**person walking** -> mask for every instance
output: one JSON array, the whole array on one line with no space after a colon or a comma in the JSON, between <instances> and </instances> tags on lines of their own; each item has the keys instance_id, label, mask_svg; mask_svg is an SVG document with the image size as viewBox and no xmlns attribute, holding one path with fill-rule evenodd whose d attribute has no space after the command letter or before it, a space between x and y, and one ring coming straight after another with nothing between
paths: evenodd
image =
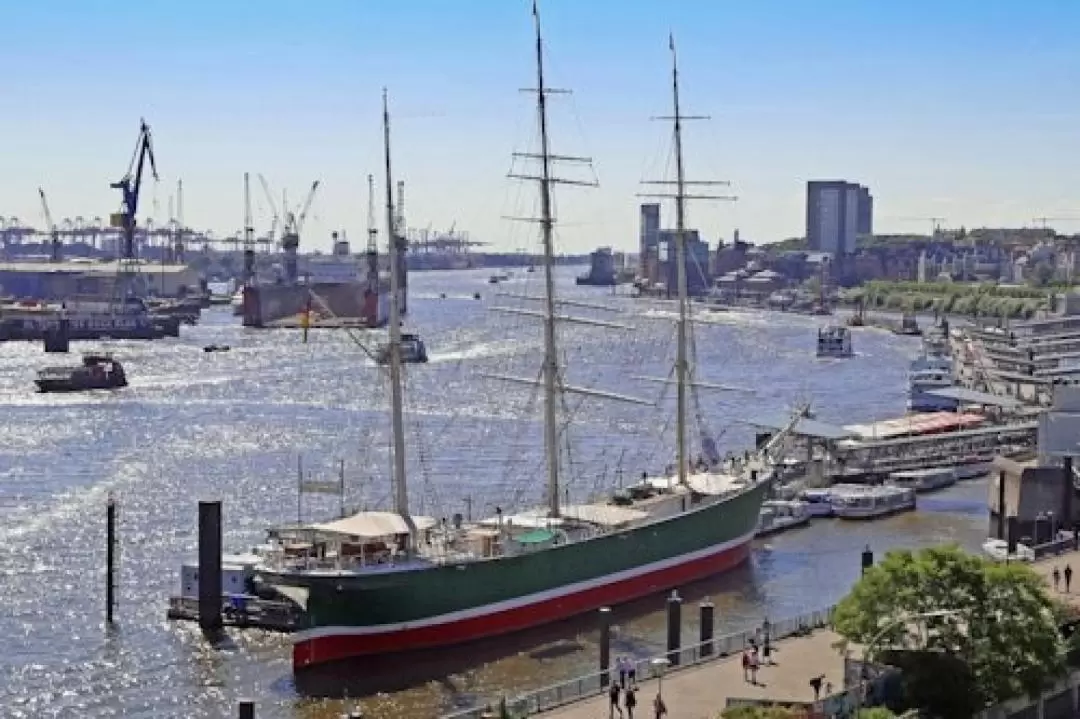
<instances>
[{"instance_id":1,"label":"person walking","mask_svg":"<svg viewBox=\"0 0 1080 719\"><path fill-rule=\"evenodd\" d=\"M749 673L750 669L750 655L748 649L744 649L741 659L742 666L744 677L744 682L750 682L750 677Z\"/></svg>"},{"instance_id":2,"label":"person walking","mask_svg":"<svg viewBox=\"0 0 1080 719\"><path fill-rule=\"evenodd\" d=\"M1059 587L1061 576L1059 568L1055 566L1052 572L1052 578L1055 591L1059 591Z\"/></svg>"},{"instance_id":3,"label":"person walking","mask_svg":"<svg viewBox=\"0 0 1080 719\"><path fill-rule=\"evenodd\" d=\"M627 686L627 675L628 671L626 658L622 656L619 656L616 661L619 679L619 684L624 687Z\"/></svg>"},{"instance_id":4,"label":"person walking","mask_svg":"<svg viewBox=\"0 0 1080 719\"><path fill-rule=\"evenodd\" d=\"M654 719L661 719L667 712L666 706L659 692L655 697L653 702L654 712Z\"/></svg>"},{"instance_id":5,"label":"person walking","mask_svg":"<svg viewBox=\"0 0 1080 719\"><path fill-rule=\"evenodd\" d=\"M757 685L758 683L757 678L757 674L760 664L760 659L756 650L752 650L750 654L750 675L752 684Z\"/></svg>"},{"instance_id":6,"label":"person walking","mask_svg":"<svg viewBox=\"0 0 1080 719\"><path fill-rule=\"evenodd\" d=\"M624 704L627 714L627 719L633 719L633 713L636 706L636 690L633 686L625 690L624 697Z\"/></svg>"},{"instance_id":7,"label":"person walking","mask_svg":"<svg viewBox=\"0 0 1080 719\"><path fill-rule=\"evenodd\" d=\"M764 637L764 641L762 649L762 653L763 663L768 666L772 666L774 663L771 657L772 652L771 639L767 633Z\"/></svg>"},{"instance_id":8,"label":"person walking","mask_svg":"<svg viewBox=\"0 0 1080 719\"><path fill-rule=\"evenodd\" d=\"M621 691L620 690L620 685L616 683L612 683L609 689L610 708L609 715L609 719L614 719L616 712L620 718L624 715L619 704Z\"/></svg>"},{"instance_id":9,"label":"person walking","mask_svg":"<svg viewBox=\"0 0 1080 719\"><path fill-rule=\"evenodd\" d=\"M1073 572L1072 573L1071 565L1067 564L1065 568L1064 573L1065 592L1068 593L1070 592L1070 588L1071 580Z\"/></svg>"}]
</instances>

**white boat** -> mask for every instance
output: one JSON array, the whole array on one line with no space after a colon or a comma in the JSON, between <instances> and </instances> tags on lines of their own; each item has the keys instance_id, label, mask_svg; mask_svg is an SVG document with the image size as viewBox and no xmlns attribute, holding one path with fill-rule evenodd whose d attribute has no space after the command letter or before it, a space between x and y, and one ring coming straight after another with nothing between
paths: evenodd
<instances>
[{"instance_id":1,"label":"white boat","mask_svg":"<svg viewBox=\"0 0 1080 719\"><path fill-rule=\"evenodd\" d=\"M813 517L830 517L834 516L834 512L832 502L832 495L829 489L808 489L803 491L798 495L798 499L804 504L808 513Z\"/></svg>"},{"instance_id":2,"label":"white boat","mask_svg":"<svg viewBox=\"0 0 1080 719\"><path fill-rule=\"evenodd\" d=\"M937 396L931 392L954 386L953 361L945 355L932 353L926 349L910 363L908 377L909 386L907 404L907 409L912 412L931 412L944 411L955 412L959 406L958 400Z\"/></svg>"},{"instance_id":3,"label":"white boat","mask_svg":"<svg viewBox=\"0 0 1080 719\"><path fill-rule=\"evenodd\" d=\"M763 503L760 511L758 528L754 537L763 537L808 524L812 516L805 502L786 500L768 500Z\"/></svg>"},{"instance_id":4,"label":"white boat","mask_svg":"<svg viewBox=\"0 0 1080 719\"><path fill-rule=\"evenodd\" d=\"M848 358L853 356L853 352L850 331L846 326L833 325L818 329L817 344L817 357Z\"/></svg>"},{"instance_id":5,"label":"white boat","mask_svg":"<svg viewBox=\"0 0 1080 719\"><path fill-rule=\"evenodd\" d=\"M1035 558L1033 550L1026 545L1018 543L1014 552L1009 555L1007 540L992 538L984 542L982 546L983 551L992 559L999 561L1010 561L1033 562Z\"/></svg>"},{"instance_id":6,"label":"white boat","mask_svg":"<svg viewBox=\"0 0 1080 719\"><path fill-rule=\"evenodd\" d=\"M849 485L835 485L832 489L832 502L835 516L846 519L867 519L881 517L900 512L914 510L916 505L915 490L910 488L885 485L881 486Z\"/></svg>"},{"instance_id":7,"label":"white boat","mask_svg":"<svg viewBox=\"0 0 1080 719\"><path fill-rule=\"evenodd\" d=\"M958 481L957 470L956 466L946 466L893 472L889 476L889 484L899 487L909 488L919 492L930 492L954 485Z\"/></svg>"}]
</instances>

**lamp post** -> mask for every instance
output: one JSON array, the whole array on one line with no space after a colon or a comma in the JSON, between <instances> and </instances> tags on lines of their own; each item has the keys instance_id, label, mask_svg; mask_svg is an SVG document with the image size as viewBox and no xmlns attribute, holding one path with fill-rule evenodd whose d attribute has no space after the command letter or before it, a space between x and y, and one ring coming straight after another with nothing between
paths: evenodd
<instances>
[{"instance_id":1,"label":"lamp post","mask_svg":"<svg viewBox=\"0 0 1080 719\"><path fill-rule=\"evenodd\" d=\"M659 699L662 703L662 681L665 672L670 663L666 657L659 657L651 660L650 663L653 674L657 677L658 681L657 699Z\"/></svg>"},{"instance_id":2,"label":"lamp post","mask_svg":"<svg viewBox=\"0 0 1080 719\"><path fill-rule=\"evenodd\" d=\"M880 629L867 644L863 652L863 659L860 670L855 699L853 716L858 716L861 709L864 687L863 680L869 659L876 648L877 643L889 632L896 627L916 621L956 615L962 613L958 610L946 610L942 609L902 615L893 619Z\"/></svg>"}]
</instances>

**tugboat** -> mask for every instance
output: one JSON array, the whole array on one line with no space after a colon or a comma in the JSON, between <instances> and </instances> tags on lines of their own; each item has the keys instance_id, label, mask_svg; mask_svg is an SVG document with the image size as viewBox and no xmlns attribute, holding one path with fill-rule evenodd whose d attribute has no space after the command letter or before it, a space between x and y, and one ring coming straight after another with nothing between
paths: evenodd
<instances>
[{"instance_id":1,"label":"tugboat","mask_svg":"<svg viewBox=\"0 0 1080 719\"><path fill-rule=\"evenodd\" d=\"M850 330L844 326L833 325L818 330L817 349L817 356L825 358L849 358L853 356Z\"/></svg>"},{"instance_id":2,"label":"tugboat","mask_svg":"<svg viewBox=\"0 0 1080 719\"><path fill-rule=\"evenodd\" d=\"M85 354L81 365L48 367L40 370L35 383L40 393L87 391L99 389L115 389L127 386L126 376L121 364L109 355Z\"/></svg>"},{"instance_id":3,"label":"tugboat","mask_svg":"<svg viewBox=\"0 0 1080 719\"><path fill-rule=\"evenodd\" d=\"M416 334L402 333L401 338L401 362L406 363L425 363L429 360L424 342ZM377 351L376 356L376 362L380 365L390 364L390 345L381 345Z\"/></svg>"}]
</instances>

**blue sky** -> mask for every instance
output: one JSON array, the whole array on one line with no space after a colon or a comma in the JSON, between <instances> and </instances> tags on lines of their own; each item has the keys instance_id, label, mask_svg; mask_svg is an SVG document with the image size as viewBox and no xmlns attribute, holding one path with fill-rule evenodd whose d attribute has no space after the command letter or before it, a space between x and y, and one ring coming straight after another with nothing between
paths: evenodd
<instances>
[{"instance_id":1,"label":"blue sky","mask_svg":"<svg viewBox=\"0 0 1080 719\"><path fill-rule=\"evenodd\" d=\"M1057 223L1061 229L1080 232L1080 4L1073 0L977 0L878 2L871 0L541 0L551 84L575 91L552 101L553 146L558 152L594 157L598 189L559 188L560 249L579 252L603 244L631 249L636 242L638 180L667 176L671 129L648 118L669 111L669 29L678 41L686 111L712 116L687 128L688 177L731 180L738 203L696 203L689 217L710 239L739 227L744 238L763 242L803 233L805 180L843 178L868 184L875 195L878 231L925 231L930 222L904 218L942 216L952 225L1025 225L1037 216L1079 218ZM530 150L535 124L531 97L517 90L534 84L529 0L318 0L311 2L46 0L5 6L0 89L0 213L42 223L36 188L45 187L55 217L106 215L117 207L117 194L107 186L125 172L142 115L152 125L162 180L145 188L142 217L155 213L163 222L177 177L184 179L185 221L226 234L242 226L242 172L263 173L277 192L286 187L296 203L314 178L323 182L305 233L304 246L327 248L330 229L345 228L356 243L366 227L366 175L373 172L381 188L379 92L385 84L392 95L395 173L407 183L409 226L459 227L503 250L534 245L533 229L501 218L532 213L534 190L506 179L512 150ZM252 179L259 225L270 224L260 189Z\"/></svg>"}]
</instances>

